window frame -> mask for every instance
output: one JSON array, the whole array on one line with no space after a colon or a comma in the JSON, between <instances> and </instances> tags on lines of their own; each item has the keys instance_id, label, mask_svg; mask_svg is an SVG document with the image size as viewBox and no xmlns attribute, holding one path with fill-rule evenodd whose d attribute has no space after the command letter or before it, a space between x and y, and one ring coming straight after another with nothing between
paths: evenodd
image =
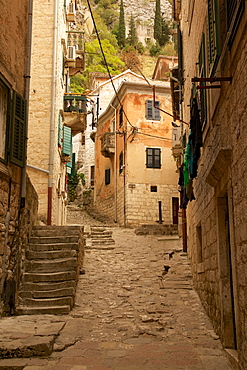
<instances>
[{"instance_id":1,"label":"window frame","mask_svg":"<svg viewBox=\"0 0 247 370\"><path fill-rule=\"evenodd\" d=\"M160 121L160 110L155 107L156 105L159 109L160 107L160 101L155 101L155 105L154 107L153 100L152 100L147 99L145 103L146 107L146 119L149 120L156 121Z\"/></svg>"},{"instance_id":2,"label":"window frame","mask_svg":"<svg viewBox=\"0 0 247 370\"><path fill-rule=\"evenodd\" d=\"M7 96L6 99L6 110L5 123L3 122L4 127L3 128L3 134L5 130L5 137L2 137L1 135L1 140L3 140L3 157L0 152L0 161L6 164L7 162L8 145L9 141L9 134L10 120L11 92L10 86L2 79L0 77L0 84L2 85L3 89L6 89Z\"/></svg>"},{"instance_id":3,"label":"window frame","mask_svg":"<svg viewBox=\"0 0 247 370\"><path fill-rule=\"evenodd\" d=\"M232 29L230 37L228 43L230 49L232 45L238 29L241 19L245 9L245 0L231 0L226 0L226 6L227 26L227 31L228 33L230 29ZM232 5L233 1L236 3ZM231 1L231 7L229 4Z\"/></svg>"},{"instance_id":4,"label":"window frame","mask_svg":"<svg viewBox=\"0 0 247 370\"><path fill-rule=\"evenodd\" d=\"M219 7L218 0L207 0L208 6L208 22L207 26L208 30L208 65L209 75L210 77L214 76L220 56L221 49L220 44L220 26L219 11Z\"/></svg>"},{"instance_id":5,"label":"window frame","mask_svg":"<svg viewBox=\"0 0 247 370\"><path fill-rule=\"evenodd\" d=\"M106 186L110 184L111 182L111 173L110 168L106 169L105 170L105 184Z\"/></svg>"},{"instance_id":6,"label":"window frame","mask_svg":"<svg viewBox=\"0 0 247 370\"><path fill-rule=\"evenodd\" d=\"M146 168L160 169L161 167L161 149L159 148L146 148ZM156 160L158 157L158 162L156 162ZM151 157L151 162L150 160ZM159 154L156 154L157 153Z\"/></svg>"}]
</instances>

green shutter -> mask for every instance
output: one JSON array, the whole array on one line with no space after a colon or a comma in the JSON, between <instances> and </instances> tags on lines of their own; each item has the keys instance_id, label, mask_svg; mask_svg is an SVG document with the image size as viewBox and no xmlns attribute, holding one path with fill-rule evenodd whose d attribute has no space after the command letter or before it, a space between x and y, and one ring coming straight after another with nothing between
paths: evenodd
<instances>
[{"instance_id":1,"label":"green shutter","mask_svg":"<svg viewBox=\"0 0 247 370\"><path fill-rule=\"evenodd\" d=\"M198 63L199 67L199 77L201 78L205 78L206 76L205 54L205 35L203 32L202 37L200 50ZM206 91L205 89L201 89L200 91L200 95L201 115L201 120L202 126L206 123L207 113L207 100ZM206 82L201 82L201 85L204 86L206 85Z\"/></svg>"},{"instance_id":2,"label":"green shutter","mask_svg":"<svg viewBox=\"0 0 247 370\"><path fill-rule=\"evenodd\" d=\"M12 110L12 116L11 139L11 143L10 158L11 162L21 167L24 167L26 158L26 102L18 93L14 91L13 93Z\"/></svg>"},{"instance_id":3,"label":"green shutter","mask_svg":"<svg viewBox=\"0 0 247 370\"><path fill-rule=\"evenodd\" d=\"M146 118L148 119L152 119L152 100L147 100L146 103Z\"/></svg>"},{"instance_id":4,"label":"green shutter","mask_svg":"<svg viewBox=\"0 0 247 370\"><path fill-rule=\"evenodd\" d=\"M216 69L220 54L220 38L219 19L218 0L208 0L208 57L209 75L212 76L214 75Z\"/></svg>"},{"instance_id":5,"label":"green shutter","mask_svg":"<svg viewBox=\"0 0 247 370\"><path fill-rule=\"evenodd\" d=\"M69 156L71 155L72 145L72 137L71 128L67 127L68 126L63 126L63 142L62 153L65 155Z\"/></svg>"}]
</instances>

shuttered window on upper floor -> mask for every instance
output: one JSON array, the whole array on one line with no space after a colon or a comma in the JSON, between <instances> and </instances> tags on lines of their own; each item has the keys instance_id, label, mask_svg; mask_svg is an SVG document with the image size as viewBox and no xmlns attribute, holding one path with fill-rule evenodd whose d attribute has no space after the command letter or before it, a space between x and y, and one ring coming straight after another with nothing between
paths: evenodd
<instances>
[{"instance_id":1,"label":"shuttered window on upper floor","mask_svg":"<svg viewBox=\"0 0 247 370\"><path fill-rule=\"evenodd\" d=\"M63 126L63 140L62 153L66 156L71 156L72 150L72 137L71 128L66 126Z\"/></svg>"},{"instance_id":2,"label":"shuttered window on upper floor","mask_svg":"<svg viewBox=\"0 0 247 370\"><path fill-rule=\"evenodd\" d=\"M245 0L228 0L226 1L227 13L227 29L228 33L230 30L230 36L228 44L231 46L233 42L235 36L242 16L245 9Z\"/></svg>"},{"instance_id":3,"label":"shuttered window on upper floor","mask_svg":"<svg viewBox=\"0 0 247 370\"><path fill-rule=\"evenodd\" d=\"M155 106L154 108L153 100L146 100L146 119L151 120L160 120L160 113L159 109L155 108L158 107L158 108L160 107L160 103L159 101L155 101Z\"/></svg>"},{"instance_id":4,"label":"shuttered window on upper floor","mask_svg":"<svg viewBox=\"0 0 247 370\"><path fill-rule=\"evenodd\" d=\"M207 0L208 4L208 61L209 75L212 76L214 75L216 69L220 54L220 40L219 15L218 0Z\"/></svg>"},{"instance_id":5,"label":"shuttered window on upper floor","mask_svg":"<svg viewBox=\"0 0 247 370\"><path fill-rule=\"evenodd\" d=\"M206 76L206 67L205 48L205 35L203 32L202 36L200 49L198 61L199 75L200 78L205 78ZM207 99L206 90L201 88L200 93L200 104L201 118L201 122L203 128L206 123L207 117ZM205 87L206 83L207 82L201 82L200 85Z\"/></svg>"},{"instance_id":6,"label":"shuttered window on upper floor","mask_svg":"<svg viewBox=\"0 0 247 370\"><path fill-rule=\"evenodd\" d=\"M24 98L15 91L13 92L12 113L11 139L10 158L11 162L21 167L24 167L26 158L26 102Z\"/></svg>"}]
</instances>

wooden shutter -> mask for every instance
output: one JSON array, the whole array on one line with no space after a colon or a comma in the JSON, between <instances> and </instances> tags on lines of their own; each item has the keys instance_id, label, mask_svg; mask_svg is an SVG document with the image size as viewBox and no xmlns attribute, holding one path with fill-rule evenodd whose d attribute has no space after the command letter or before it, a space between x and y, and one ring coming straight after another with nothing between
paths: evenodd
<instances>
[{"instance_id":1,"label":"wooden shutter","mask_svg":"<svg viewBox=\"0 0 247 370\"><path fill-rule=\"evenodd\" d=\"M148 119L152 119L152 107L153 103L152 105L152 100L147 100L146 103L146 118Z\"/></svg>"},{"instance_id":2,"label":"wooden shutter","mask_svg":"<svg viewBox=\"0 0 247 370\"><path fill-rule=\"evenodd\" d=\"M203 32L202 37L200 50L198 63L199 69L199 77L201 78L205 78L206 76L205 54L205 35ZM205 89L201 89L200 92L200 100L201 118L201 122L203 127L206 122L207 114L207 102L206 98L207 98ZM206 85L206 82L201 82L201 85L204 86Z\"/></svg>"},{"instance_id":3,"label":"wooden shutter","mask_svg":"<svg viewBox=\"0 0 247 370\"><path fill-rule=\"evenodd\" d=\"M159 109L158 109L154 107L153 106L154 114L154 119L156 120L160 120L160 113ZM159 108L160 107L160 103L159 101L155 101L155 106Z\"/></svg>"},{"instance_id":4,"label":"wooden shutter","mask_svg":"<svg viewBox=\"0 0 247 370\"><path fill-rule=\"evenodd\" d=\"M24 167L26 158L26 103L25 99L23 99L21 95L14 91L13 93L12 112L12 116L11 139L11 145L10 158L11 162L21 167Z\"/></svg>"},{"instance_id":5,"label":"wooden shutter","mask_svg":"<svg viewBox=\"0 0 247 370\"><path fill-rule=\"evenodd\" d=\"M216 69L220 54L220 46L219 23L219 17L218 4L218 0L208 0L208 57L209 75L212 76L214 75Z\"/></svg>"},{"instance_id":6,"label":"wooden shutter","mask_svg":"<svg viewBox=\"0 0 247 370\"><path fill-rule=\"evenodd\" d=\"M231 33L228 44L231 47L232 44L235 36L242 16L244 12L245 6L245 0L228 0L226 1L227 13L227 31L231 30Z\"/></svg>"},{"instance_id":7,"label":"wooden shutter","mask_svg":"<svg viewBox=\"0 0 247 370\"><path fill-rule=\"evenodd\" d=\"M65 155L69 156L71 155L72 143L72 139L71 128L64 126L63 129L63 144L62 153Z\"/></svg>"},{"instance_id":8,"label":"wooden shutter","mask_svg":"<svg viewBox=\"0 0 247 370\"><path fill-rule=\"evenodd\" d=\"M156 109L153 105L153 100L147 100L146 103L146 119L153 120L160 120L160 113L159 109ZM155 101L155 106L160 107L160 103L159 101Z\"/></svg>"}]
</instances>

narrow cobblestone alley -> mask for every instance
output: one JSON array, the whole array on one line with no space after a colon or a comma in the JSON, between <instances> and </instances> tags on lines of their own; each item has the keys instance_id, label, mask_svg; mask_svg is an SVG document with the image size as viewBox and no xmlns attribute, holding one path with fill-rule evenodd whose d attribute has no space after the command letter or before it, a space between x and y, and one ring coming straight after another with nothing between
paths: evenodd
<instances>
[{"instance_id":1,"label":"narrow cobblestone alley","mask_svg":"<svg viewBox=\"0 0 247 370\"><path fill-rule=\"evenodd\" d=\"M132 229L114 228L113 237L116 242L114 249L86 249L85 262L85 274L81 275L78 285L75 307L66 319L66 325L56 340L53 354L47 359L33 359L25 369L30 370L44 369L69 370L134 370L195 369L222 370L231 369L223 351L220 342L203 310L197 295L191 286L191 277L187 258L175 240L167 240L159 236L137 236ZM163 277L164 265L171 266L167 275Z\"/></svg>"}]
</instances>

